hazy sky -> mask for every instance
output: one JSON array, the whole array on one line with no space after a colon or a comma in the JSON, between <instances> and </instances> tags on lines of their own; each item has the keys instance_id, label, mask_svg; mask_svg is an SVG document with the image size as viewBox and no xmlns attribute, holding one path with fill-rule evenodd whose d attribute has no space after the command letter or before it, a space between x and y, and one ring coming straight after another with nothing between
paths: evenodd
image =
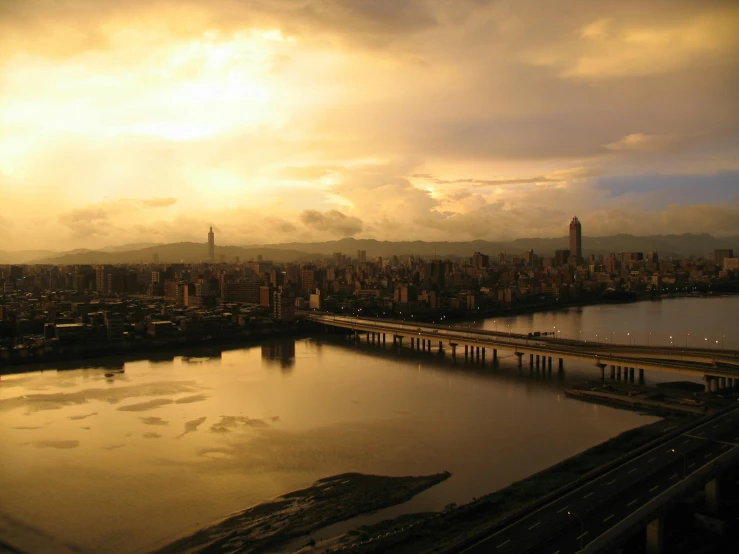
<instances>
[{"instance_id":1,"label":"hazy sky","mask_svg":"<svg viewBox=\"0 0 739 554\"><path fill-rule=\"evenodd\" d=\"M707 232L718 236L739 235L739 1L703 0L197 0L0 0L0 249L100 247L131 242L206 241L207 225L213 222L218 244L239 244L334 239L348 236L396 240L469 240L564 235L572 215L581 218L585 235Z\"/></svg>"}]
</instances>

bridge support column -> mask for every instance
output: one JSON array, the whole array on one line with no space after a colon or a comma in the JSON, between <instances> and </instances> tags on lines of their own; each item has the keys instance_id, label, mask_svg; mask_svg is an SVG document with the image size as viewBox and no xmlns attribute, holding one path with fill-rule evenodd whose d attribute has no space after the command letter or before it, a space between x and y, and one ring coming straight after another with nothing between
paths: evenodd
<instances>
[{"instance_id":1,"label":"bridge support column","mask_svg":"<svg viewBox=\"0 0 739 554\"><path fill-rule=\"evenodd\" d=\"M725 377L721 377L719 383L719 385L721 389L725 389L726 387L726 379Z\"/></svg>"},{"instance_id":2,"label":"bridge support column","mask_svg":"<svg viewBox=\"0 0 739 554\"><path fill-rule=\"evenodd\" d=\"M711 392L711 382L712 378L708 375L704 375L704 382L705 386L704 388L704 392L709 393Z\"/></svg>"},{"instance_id":3,"label":"bridge support column","mask_svg":"<svg viewBox=\"0 0 739 554\"><path fill-rule=\"evenodd\" d=\"M530 353L529 358L530 367L533 368L534 364L534 355Z\"/></svg>"},{"instance_id":4,"label":"bridge support column","mask_svg":"<svg viewBox=\"0 0 739 554\"><path fill-rule=\"evenodd\" d=\"M708 512L712 514L718 514L720 502L720 478L718 476L705 484L705 507Z\"/></svg>"},{"instance_id":5,"label":"bridge support column","mask_svg":"<svg viewBox=\"0 0 739 554\"><path fill-rule=\"evenodd\" d=\"M648 524L646 528L646 546L645 550L646 554L662 554L664 545L664 525L663 516L660 514L657 518Z\"/></svg>"},{"instance_id":6,"label":"bridge support column","mask_svg":"<svg viewBox=\"0 0 739 554\"><path fill-rule=\"evenodd\" d=\"M522 359L524 355L524 353L515 352L515 354L517 357L518 358L517 367L520 368L522 367Z\"/></svg>"},{"instance_id":7,"label":"bridge support column","mask_svg":"<svg viewBox=\"0 0 739 554\"><path fill-rule=\"evenodd\" d=\"M622 374L621 366L617 366L617 370L616 368L617 374L617 380L621 381L621 372Z\"/></svg>"},{"instance_id":8,"label":"bridge support column","mask_svg":"<svg viewBox=\"0 0 739 554\"><path fill-rule=\"evenodd\" d=\"M639 368L638 373L639 384L643 384L644 382L644 370L643 368Z\"/></svg>"},{"instance_id":9,"label":"bridge support column","mask_svg":"<svg viewBox=\"0 0 739 554\"><path fill-rule=\"evenodd\" d=\"M481 349L478 345L478 347L476 347L476 359L479 361L481 357Z\"/></svg>"},{"instance_id":10,"label":"bridge support column","mask_svg":"<svg viewBox=\"0 0 739 554\"><path fill-rule=\"evenodd\" d=\"M611 365L610 368L610 378L611 380L615 380L616 365Z\"/></svg>"},{"instance_id":11,"label":"bridge support column","mask_svg":"<svg viewBox=\"0 0 739 554\"><path fill-rule=\"evenodd\" d=\"M540 355L537 354L535 358L535 364L537 371L537 373L540 368Z\"/></svg>"},{"instance_id":12,"label":"bridge support column","mask_svg":"<svg viewBox=\"0 0 739 554\"><path fill-rule=\"evenodd\" d=\"M558 366L559 372L562 372L564 369L564 362L563 358L559 358L558 362Z\"/></svg>"},{"instance_id":13,"label":"bridge support column","mask_svg":"<svg viewBox=\"0 0 739 554\"><path fill-rule=\"evenodd\" d=\"M457 343L449 343L449 345L452 350L452 358L455 359L456 359L456 351Z\"/></svg>"},{"instance_id":14,"label":"bridge support column","mask_svg":"<svg viewBox=\"0 0 739 554\"><path fill-rule=\"evenodd\" d=\"M718 392L719 388L719 385L718 378L714 377L713 376L712 381L711 388L712 392Z\"/></svg>"},{"instance_id":15,"label":"bridge support column","mask_svg":"<svg viewBox=\"0 0 739 554\"><path fill-rule=\"evenodd\" d=\"M493 349L493 362L496 363L497 361L497 349Z\"/></svg>"},{"instance_id":16,"label":"bridge support column","mask_svg":"<svg viewBox=\"0 0 739 554\"><path fill-rule=\"evenodd\" d=\"M483 347L481 350L482 359L483 363L485 362L486 354L486 349Z\"/></svg>"},{"instance_id":17,"label":"bridge support column","mask_svg":"<svg viewBox=\"0 0 739 554\"><path fill-rule=\"evenodd\" d=\"M384 347L386 343L386 335L384 332L382 335L382 341Z\"/></svg>"},{"instance_id":18,"label":"bridge support column","mask_svg":"<svg viewBox=\"0 0 739 554\"><path fill-rule=\"evenodd\" d=\"M605 380L605 368L607 364L599 363L595 365L599 368L600 372L600 376L602 382L603 381Z\"/></svg>"},{"instance_id":19,"label":"bridge support column","mask_svg":"<svg viewBox=\"0 0 739 554\"><path fill-rule=\"evenodd\" d=\"M734 379L732 378L727 378L727 385L729 388L733 388L734 386Z\"/></svg>"},{"instance_id":20,"label":"bridge support column","mask_svg":"<svg viewBox=\"0 0 739 554\"><path fill-rule=\"evenodd\" d=\"M431 352L432 348L432 341L433 340L429 339L427 341L427 351L430 352Z\"/></svg>"},{"instance_id":21,"label":"bridge support column","mask_svg":"<svg viewBox=\"0 0 739 554\"><path fill-rule=\"evenodd\" d=\"M404 337L402 336L396 336L399 346L403 347L402 346L402 342Z\"/></svg>"},{"instance_id":22,"label":"bridge support column","mask_svg":"<svg viewBox=\"0 0 739 554\"><path fill-rule=\"evenodd\" d=\"M635 372L635 368L631 367L629 370L629 380L632 384L634 382Z\"/></svg>"},{"instance_id":23,"label":"bridge support column","mask_svg":"<svg viewBox=\"0 0 739 554\"><path fill-rule=\"evenodd\" d=\"M548 372L551 373L552 367L552 356L548 357Z\"/></svg>"},{"instance_id":24,"label":"bridge support column","mask_svg":"<svg viewBox=\"0 0 739 554\"><path fill-rule=\"evenodd\" d=\"M465 345L465 357L466 361L468 358L469 352L469 346L467 345Z\"/></svg>"},{"instance_id":25,"label":"bridge support column","mask_svg":"<svg viewBox=\"0 0 739 554\"><path fill-rule=\"evenodd\" d=\"M442 341L439 341L439 347L438 345L439 352L443 352L443 348Z\"/></svg>"}]
</instances>

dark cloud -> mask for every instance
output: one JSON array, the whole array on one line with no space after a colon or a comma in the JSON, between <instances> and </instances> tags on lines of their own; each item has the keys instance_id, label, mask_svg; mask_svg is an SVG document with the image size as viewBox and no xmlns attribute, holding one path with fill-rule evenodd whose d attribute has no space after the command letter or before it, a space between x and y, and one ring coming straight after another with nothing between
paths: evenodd
<instances>
[{"instance_id":1,"label":"dark cloud","mask_svg":"<svg viewBox=\"0 0 739 554\"><path fill-rule=\"evenodd\" d=\"M363 225L361 220L355 217L348 216L336 210L330 210L325 212L321 212L317 210L305 210L300 215L300 219L303 224L310 229L338 236L345 237L353 236L362 231Z\"/></svg>"}]
</instances>

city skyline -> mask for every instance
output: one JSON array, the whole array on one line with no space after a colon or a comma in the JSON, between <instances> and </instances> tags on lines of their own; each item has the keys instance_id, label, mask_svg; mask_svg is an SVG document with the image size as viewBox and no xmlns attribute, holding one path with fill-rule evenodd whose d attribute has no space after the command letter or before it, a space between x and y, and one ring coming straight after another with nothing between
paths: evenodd
<instances>
[{"instance_id":1,"label":"city skyline","mask_svg":"<svg viewBox=\"0 0 739 554\"><path fill-rule=\"evenodd\" d=\"M3 250L98 248L125 243L199 241L209 222L234 245L363 238L383 240L499 240L561 236L561 222L576 213L590 236L707 233L720 237L739 235L739 89L733 76L739 68L738 7L731 1L622 3L569 0L555 7L543 3L419 0L409 2L304 0L299 7L287 0L197 3L103 2L31 0L4 4L0 18L0 242Z\"/></svg>"}]
</instances>

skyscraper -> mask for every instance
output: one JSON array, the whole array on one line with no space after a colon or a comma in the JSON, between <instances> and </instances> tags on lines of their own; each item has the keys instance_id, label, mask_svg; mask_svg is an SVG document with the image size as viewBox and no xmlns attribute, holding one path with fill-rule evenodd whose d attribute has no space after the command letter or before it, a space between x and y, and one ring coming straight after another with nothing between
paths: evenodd
<instances>
[{"instance_id":1,"label":"skyscraper","mask_svg":"<svg viewBox=\"0 0 739 554\"><path fill-rule=\"evenodd\" d=\"M569 227L569 248L571 256L575 256L578 261L582 258L582 238L581 225L576 215L572 220Z\"/></svg>"},{"instance_id":2,"label":"skyscraper","mask_svg":"<svg viewBox=\"0 0 739 554\"><path fill-rule=\"evenodd\" d=\"M208 249L209 261L214 264L215 261L215 252L214 235L213 230L211 225L208 235Z\"/></svg>"}]
</instances>

